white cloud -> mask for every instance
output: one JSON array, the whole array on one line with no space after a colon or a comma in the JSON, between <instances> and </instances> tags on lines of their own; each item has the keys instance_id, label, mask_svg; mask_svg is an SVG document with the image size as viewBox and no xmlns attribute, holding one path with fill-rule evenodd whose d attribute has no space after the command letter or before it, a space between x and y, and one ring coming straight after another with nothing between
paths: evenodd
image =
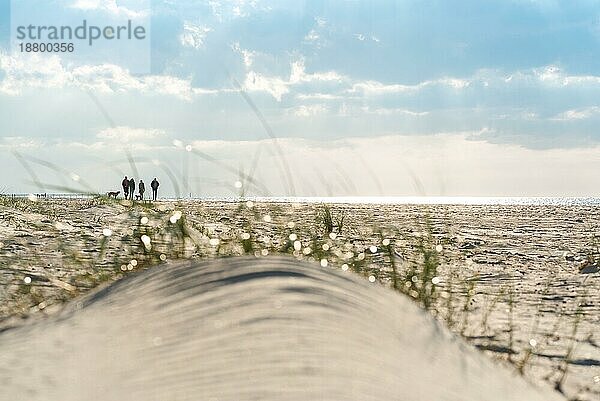
<instances>
[{"instance_id":1,"label":"white cloud","mask_svg":"<svg viewBox=\"0 0 600 401\"><path fill-rule=\"evenodd\" d=\"M355 33L357 34L353 34L353 35L357 40L362 42L366 41L370 39L372 41L376 43L379 43L380 41L381 40L377 37L373 35L369 36L369 37L364 34L360 33Z\"/></svg>"},{"instance_id":2,"label":"white cloud","mask_svg":"<svg viewBox=\"0 0 600 401\"><path fill-rule=\"evenodd\" d=\"M183 32L179 37L181 45L185 47L190 47L195 49L199 49L204 46L204 42L208 33L212 31L212 29L208 27L194 24L186 21L183 25Z\"/></svg>"},{"instance_id":3,"label":"white cloud","mask_svg":"<svg viewBox=\"0 0 600 401\"><path fill-rule=\"evenodd\" d=\"M246 17L259 8L259 3L255 0L230 0L224 1L210 0L208 3L211 8L213 15L220 21L231 19L242 18ZM260 8L264 11L269 11L269 6L264 6Z\"/></svg>"},{"instance_id":4,"label":"white cloud","mask_svg":"<svg viewBox=\"0 0 600 401\"><path fill-rule=\"evenodd\" d=\"M330 190L333 195L379 195L378 188L368 170L373 172L387 195L450 195L461 196L494 195L503 196L584 195L594 190L594 174L600 167L600 160L597 155L598 148L563 150L532 150L512 145L498 145L472 139L474 132L453 132L428 136L406 135L348 138L331 141L310 140L298 138L279 139L279 144L291 168L299 195L327 195ZM205 141L193 144L222 160L237 163L261 148L270 146L269 140L255 141ZM280 172L277 157L273 155L262 157L254 176L260 177L261 182L275 194L282 194ZM212 168L206 168L205 173L226 180L234 180L233 176L223 175ZM351 187L339 185L338 173L344 175L357 189L355 193ZM315 179L315 171L328 172L328 178L325 183ZM414 182L416 175L426 193L420 193Z\"/></svg>"},{"instance_id":5,"label":"white cloud","mask_svg":"<svg viewBox=\"0 0 600 401\"><path fill-rule=\"evenodd\" d=\"M131 75L128 70L114 64L84 65L75 67L71 66L65 66L58 55L43 56L35 54L12 56L0 53L0 70L4 71L5 76L0 83L0 92L9 95L17 95L27 89L58 88L70 87L107 93L116 93L130 91L136 91L148 94L170 95L186 100L190 100L194 94L204 94L200 88L192 88L191 79L183 79L166 75L157 75L135 76Z\"/></svg>"},{"instance_id":6,"label":"white cloud","mask_svg":"<svg viewBox=\"0 0 600 401\"><path fill-rule=\"evenodd\" d=\"M590 118L596 116L600 116L600 107L596 106L592 106L590 107L568 110L553 117L552 120L560 121L581 120Z\"/></svg>"},{"instance_id":7,"label":"white cloud","mask_svg":"<svg viewBox=\"0 0 600 401\"><path fill-rule=\"evenodd\" d=\"M299 117L308 117L320 114L325 114L328 110L326 106L319 104L314 105L301 105L292 109L292 114Z\"/></svg>"},{"instance_id":8,"label":"white cloud","mask_svg":"<svg viewBox=\"0 0 600 401\"><path fill-rule=\"evenodd\" d=\"M580 85L600 84L600 76L588 75L566 75L559 67L552 65L533 70L533 76L543 83L559 86Z\"/></svg>"},{"instance_id":9,"label":"white cloud","mask_svg":"<svg viewBox=\"0 0 600 401\"><path fill-rule=\"evenodd\" d=\"M315 22L316 22L318 27L325 27L327 23L327 20L325 18L321 17L315 17Z\"/></svg>"},{"instance_id":10,"label":"white cloud","mask_svg":"<svg viewBox=\"0 0 600 401\"><path fill-rule=\"evenodd\" d=\"M72 76L62 64L59 56L54 55L43 57L34 53L27 55L16 57L11 57L0 52L0 70L4 71L5 75L4 79L0 82L0 93L11 95L17 95L24 87L37 88L58 88L63 87L72 81Z\"/></svg>"},{"instance_id":11,"label":"white cloud","mask_svg":"<svg viewBox=\"0 0 600 401\"><path fill-rule=\"evenodd\" d=\"M137 91L142 93L151 94L169 95L187 100L191 100L192 96L195 92L193 91L190 79L183 79L172 76L162 75L133 76L126 70L118 66L109 64L101 64L103 65L77 67L72 70L73 81L76 86L86 89L94 90L107 93L115 93L127 91Z\"/></svg>"},{"instance_id":12,"label":"white cloud","mask_svg":"<svg viewBox=\"0 0 600 401\"><path fill-rule=\"evenodd\" d=\"M308 42L314 42L318 41L320 37L316 30L312 29L311 29L307 35L305 35L304 40Z\"/></svg>"},{"instance_id":13,"label":"white cloud","mask_svg":"<svg viewBox=\"0 0 600 401\"><path fill-rule=\"evenodd\" d=\"M355 93L357 92L369 95L374 95L394 93L415 92L427 87L434 86L443 86L455 89L463 89L468 87L471 85L471 81L467 79L463 79L446 77L440 79L424 81L414 85L396 84L385 84L378 81L368 80L354 83L349 91L351 93Z\"/></svg>"},{"instance_id":14,"label":"white cloud","mask_svg":"<svg viewBox=\"0 0 600 401\"><path fill-rule=\"evenodd\" d=\"M462 90L468 87L479 78L475 76L469 79L450 77L445 77L433 80L424 81L413 85L408 85L397 83L388 84L373 80L358 81L334 71L306 72L305 58L301 57L290 63L290 74L288 79L278 76L271 76L265 75L253 69L247 72L244 84L244 89L250 91L262 91L271 94L277 101L281 101L283 95L290 93L293 87L303 84L336 83L346 87L329 93L297 93L296 98L300 100L322 99L331 100L353 97L353 95L376 95L398 93L412 93L417 92L427 87L439 86L457 90ZM238 43L234 43L231 48L242 55L247 68L253 66L253 62L256 52L241 49ZM482 82L483 86L489 86L488 82Z\"/></svg>"},{"instance_id":15,"label":"white cloud","mask_svg":"<svg viewBox=\"0 0 600 401\"><path fill-rule=\"evenodd\" d=\"M0 149L24 149L39 148L44 145L43 141L36 138L31 138L19 136L9 136L0 138Z\"/></svg>"},{"instance_id":16,"label":"white cloud","mask_svg":"<svg viewBox=\"0 0 600 401\"><path fill-rule=\"evenodd\" d=\"M306 73L305 64L304 58L291 63L291 70L289 82L291 84L295 84L304 82L323 81L341 81L345 79L343 76L334 71L329 71L317 73Z\"/></svg>"},{"instance_id":17,"label":"white cloud","mask_svg":"<svg viewBox=\"0 0 600 401\"><path fill-rule=\"evenodd\" d=\"M214 95L222 93L228 93L237 92L237 90L233 89L214 89L196 88L192 88L192 93L196 95Z\"/></svg>"},{"instance_id":18,"label":"white cloud","mask_svg":"<svg viewBox=\"0 0 600 401\"><path fill-rule=\"evenodd\" d=\"M191 79L183 79L172 76L164 75L153 75L149 76L143 77L140 80L144 86L142 90L149 93L156 93L166 95L170 95L190 100L192 93L201 93L198 91L192 91Z\"/></svg>"},{"instance_id":19,"label":"white cloud","mask_svg":"<svg viewBox=\"0 0 600 401\"><path fill-rule=\"evenodd\" d=\"M535 68L534 73L538 78L539 80L544 81L555 81L560 78L561 74L560 73L560 68L555 66L550 65L552 66L547 66L541 69L536 69Z\"/></svg>"},{"instance_id":20,"label":"white cloud","mask_svg":"<svg viewBox=\"0 0 600 401\"><path fill-rule=\"evenodd\" d=\"M116 92L131 90L142 90L144 86L140 80L130 75L128 71L116 65L108 64L102 64L100 65L84 65L73 69L69 73L72 78L72 84L75 86L105 93Z\"/></svg>"},{"instance_id":21,"label":"white cloud","mask_svg":"<svg viewBox=\"0 0 600 401\"><path fill-rule=\"evenodd\" d=\"M345 78L333 71L317 73L306 73L305 68L304 60L300 59L291 63L291 70L289 79L285 80L279 77L270 77L264 76L254 71L248 72L244 85L244 89L251 91L265 91L272 95L277 101L281 101L282 96L290 92L290 87L297 84L314 82L315 81L341 81Z\"/></svg>"},{"instance_id":22,"label":"white cloud","mask_svg":"<svg viewBox=\"0 0 600 401\"><path fill-rule=\"evenodd\" d=\"M239 6L234 6L232 10L233 15L236 17L243 17L248 15L248 13L242 10L243 9Z\"/></svg>"},{"instance_id":23,"label":"white cloud","mask_svg":"<svg viewBox=\"0 0 600 401\"><path fill-rule=\"evenodd\" d=\"M418 89L420 85L412 85L414 86L399 84L384 84L380 82L371 80L366 81L358 82L354 84L349 92L352 93L360 92L369 95L374 94L398 93L403 92L414 91Z\"/></svg>"},{"instance_id":24,"label":"white cloud","mask_svg":"<svg viewBox=\"0 0 600 401\"><path fill-rule=\"evenodd\" d=\"M470 81L465 79L451 78L442 78L442 79L431 81L427 81L422 84L423 86L439 84L440 85L444 85L456 89L462 89L467 87L470 85Z\"/></svg>"},{"instance_id":25,"label":"white cloud","mask_svg":"<svg viewBox=\"0 0 600 401\"><path fill-rule=\"evenodd\" d=\"M88 11L103 11L118 16L129 18L138 18L148 16L150 11L148 7L150 3L144 0L135 2L138 7L135 9L118 4L117 5L117 0L75 0L70 7L76 9ZM133 2L130 1L128 6Z\"/></svg>"},{"instance_id":26,"label":"white cloud","mask_svg":"<svg viewBox=\"0 0 600 401\"><path fill-rule=\"evenodd\" d=\"M54 146L62 151L78 151L76 152L85 151L104 151L108 148L114 149L114 144L108 144L102 141L98 141L89 143L78 141L58 141L52 146Z\"/></svg>"},{"instance_id":27,"label":"white cloud","mask_svg":"<svg viewBox=\"0 0 600 401\"><path fill-rule=\"evenodd\" d=\"M397 135L345 138L332 141L286 138L277 141L291 169L298 195L375 195L400 196L423 195L415 184L415 175L428 195L479 196L575 196L593 194L596 173L600 168L599 147L572 149L534 150L512 145L486 143L477 136L478 131L440 133L428 136L416 135ZM99 143L66 142L28 149L26 153L55 163L71 161L78 174L102 188L109 188L119 181L119 175L108 173L106 167L107 153L116 167L128 170L128 163L121 153L110 152L114 147L104 137ZM273 145L271 140L241 141L204 140L191 142L192 146L235 168L250 169L249 155L257 154L260 148L262 156L253 175L276 196L284 194L278 156L264 151ZM156 138L152 132L125 127L119 130L133 130L132 143L128 143L140 159L155 159L172 166L176 172L185 152L170 145L159 143L160 133ZM197 177L232 183L238 179L237 175L207 162L201 162L201 172ZM9 174L4 185L20 188L25 174L14 162L13 157L0 158L0 168L7 172L11 166L22 174ZM207 196L230 194L225 189L206 185L205 181L189 191ZM151 162L138 165L143 176L154 176L159 171ZM92 162L82 166L81 160L102 160L103 168ZM315 179L317 171L327 173L324 181ZM165 194L173 194L165 177ZM107 136L115 139L119 131L108 131ZM12 139L13 143L28 143L27 137L23 140ZM0 138L0 147L7 145L7 138ZM375 181L379 181L384 193L380 193ZM136 142L133 137L147 138ZM48 175L48 181L56 178L52 175ZM338 179L342 174L347 180ZM340 185L349 182L354 185Z\"/></svg>"},{"instance_id":28,"label":"white cloud","mask_svg":"<svg viewBox=\"0 0 600 401\"><path fill-rule=\"evenodd\" d=\"M596 76L589 75L585 76L565 76L563 82L564 85L577 85L600 84L600 76Z\"/></svg>"},{"instance_id":29,"label":"white cloud","mask_svg":"<svg viewBox=\"0 0 600 401\"><path fill-rule=\"evenodd\" d=\"M427 111L421 112L414 111L402 108L375 108L373 109L367 106L362 107L362 111L368 114L383 115L393 115L402 114L410 116L418 117L425 116L429 114Z\"/></svg>"},{"instance_id":30,"label":"white cloud","mask_svg":"<svg viewBox=\"0 0 600 401\"><path fill-rule=\"evenodd\" d=\"M257 52L241 48L240 43L236 42L231 45L232 50L242 55L243 61L246 68L250 68L252 65Z\"/></svg>"},{"instance_id":31,"label":"white cloud","mask_svg":"<svg viewBox=\"0 0 600 401\"><path fill-rule=\"evenodd\" d=\"M289 82L277 77L267 77L253 71L250 71L246 76L243 86L246 91L261 91L266 92L273 96L277 101L281 101L283 95L289 92L288 86Z\"/></svg>"},{"instance_id":32,"label":"white cloud","mask_svg":"<svg viewBox=\"0 0 600 401\"><path fill-rule=\"evenodd\" d=\"M384 83L376 80L354 81L347 79L345 80L353 83L347 93L357 93L365 95L378 95L400 93L414 93L426 88L439 86L457 90L462 90L470 87L475 84L479 84L484 87L507 85L526 85L531 86L540 85L552 87L583 86L592 87L600 84L600 76L588 75L567 75L560 67L553 65L528 70L516 71L509 75L495 70L479 70L469 78L446 77L424 81L410 85L398 83Z\"/></svg>"},{"instance_id":33,"label":"white cloud","mask_svg":"<svg viewBox=\"0 0 600 401\"><path fill-rule=\"evenodd\" d=\"M349 97L346 97L338 95L323 93L312 93L308 94L299 94L295 97L300 100L333 100L346 99Z\"/></svg>"},{"instance_id":34,"label":"white cloud","mask_svg":"<svg viewBox=\"0 0 600 401\"><path fill-rule=\"evenodd\" d=\"M327 26L327 20L321 17L314 17L315 24L313 26L303 38L303 42L308 45L312 46L318 49L325 47L331 44L331 41L327 38L329 38L333 28Z\"/></svg>"},{"instance_id":35,"label":"white cloud","mask_svg":"<svg viewBox=\"0 0 600 401\"><path fill-rule=\"evenodd\" d=\"M166 135L164 131L156 129L135 128L126 126L119 126L112 128L107 128L102 130L97 133L96 137L103 140L116 141L124 143L135 142L140 142L152 140L163 137Z\"/></svg>"},{"instance_id":36,"label":"white cloud","mask_svg":"<svg viewBox=\"0 0 600 401\"><path fill-rule=\"evenodd\" d=\"M291 69L290 76L288 80L278 77L271 77L265 76L254 71L248 71L244 84L244 89L248 91L263 91L272 95L277 101L281 101L283 95L289 93L291 86L303 83L308 83L318 81L341 81L345 78L333 71L314 73L306 73L305 69L304 60L300 59L291 63Z\"/></svg>"}]
</instances>

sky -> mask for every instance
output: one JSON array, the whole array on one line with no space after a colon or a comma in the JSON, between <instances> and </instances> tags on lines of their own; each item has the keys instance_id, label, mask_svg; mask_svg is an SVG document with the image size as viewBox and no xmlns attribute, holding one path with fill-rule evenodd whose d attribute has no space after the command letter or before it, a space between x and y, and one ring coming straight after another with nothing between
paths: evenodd
<instances>
[{"instance_id":1,"label":"sky","mask_svg":"<svg viewBox=\"0 0 600 401\"><path fill-rule=\"evenodd\" d=\"M0 1L0 168L3 172L0 193L62 192L64 188L102 192L117 190L124 174L148 182L158 176L163 196L295 195L300 196L600 196L600 0L562 1L543 0L435 1L293 1L51 0L29 7L26 0ZM10 39L18 15L40 21L143 21L149 32L144 48L126 49L112 42L82 49L78 55L21 53Z\"/></svg>"}]
</instances>

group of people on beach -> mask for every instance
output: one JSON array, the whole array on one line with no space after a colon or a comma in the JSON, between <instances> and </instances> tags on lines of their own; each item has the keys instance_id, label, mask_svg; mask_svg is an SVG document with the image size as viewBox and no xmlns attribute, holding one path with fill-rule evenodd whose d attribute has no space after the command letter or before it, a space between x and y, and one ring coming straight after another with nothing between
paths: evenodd
<instances>
[{"instance_id":1,"label":"group of people on beach","mask_svg":"<svg viewBox=\"0 0 600 401\"><path fill-rule=\"evenodd\" d=\"M144 200L145 186L144 182L140 179L138 186L138 195L135 195L135 189L136 185L134 178L129 179L126 175L122 182L122 186L124 193L125 199L134 200L134 195L136 200ZM158 188L160 184L155 176L150 185L152 190L152 200L156 200L157 196Z\"/></svg>"}]
</instances>

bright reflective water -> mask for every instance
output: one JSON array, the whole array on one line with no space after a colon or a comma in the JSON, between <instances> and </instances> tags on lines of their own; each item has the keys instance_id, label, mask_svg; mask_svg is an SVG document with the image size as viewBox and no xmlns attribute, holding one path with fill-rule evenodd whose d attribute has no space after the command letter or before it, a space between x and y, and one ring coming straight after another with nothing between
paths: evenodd
<instances>
[{"instance_id":1,"label":"bright reflective water","mask_svg":"<svg viewBox=\"0 0 600 401\"><path fill-rule=\"evenodd\" d=\"M600 206L600 198L592 197L462 197L424 196L388 197L382 197L379 196L375 197L247 197L243 199L258 202L278 202L287 203L292 202L315 203L336 203L359 204L429 204L433 205L437 204L446 205L523 205L582 206ZM198 200L210 201L240 201L240 198L230 197L198 198Z\"/></svg>"}]
</instances>

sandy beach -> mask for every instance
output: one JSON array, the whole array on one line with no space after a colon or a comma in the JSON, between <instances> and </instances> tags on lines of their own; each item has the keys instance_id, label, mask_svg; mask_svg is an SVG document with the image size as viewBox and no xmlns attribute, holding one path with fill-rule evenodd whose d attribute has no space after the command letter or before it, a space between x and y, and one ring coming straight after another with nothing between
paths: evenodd
<instances>
[{"instance_id":1,"label":"sandy beach","mask_svg":"<svg viewBox=\"0 0 600 401\"><path fill-rule=\"evenodd\" d=\"M322 269L335 269L359 277L370 285L390 287L429 311L438 320L497 363L506 365L532 383L561 391L566 399L595 400L600 397L600 300L600 273L581 274L582 266L593 272L593 262L600 257L596 235L600 235L599 211L593 206L477 205L403 205L240 202L168 201L142 204L102 199L43 200L12 199L0 198L0 325L5 331L59 312L65 302L148 267L171 263L179 259L200 259L245 255L266 258L285 253Z\"/></svg>"}]
</instances>

